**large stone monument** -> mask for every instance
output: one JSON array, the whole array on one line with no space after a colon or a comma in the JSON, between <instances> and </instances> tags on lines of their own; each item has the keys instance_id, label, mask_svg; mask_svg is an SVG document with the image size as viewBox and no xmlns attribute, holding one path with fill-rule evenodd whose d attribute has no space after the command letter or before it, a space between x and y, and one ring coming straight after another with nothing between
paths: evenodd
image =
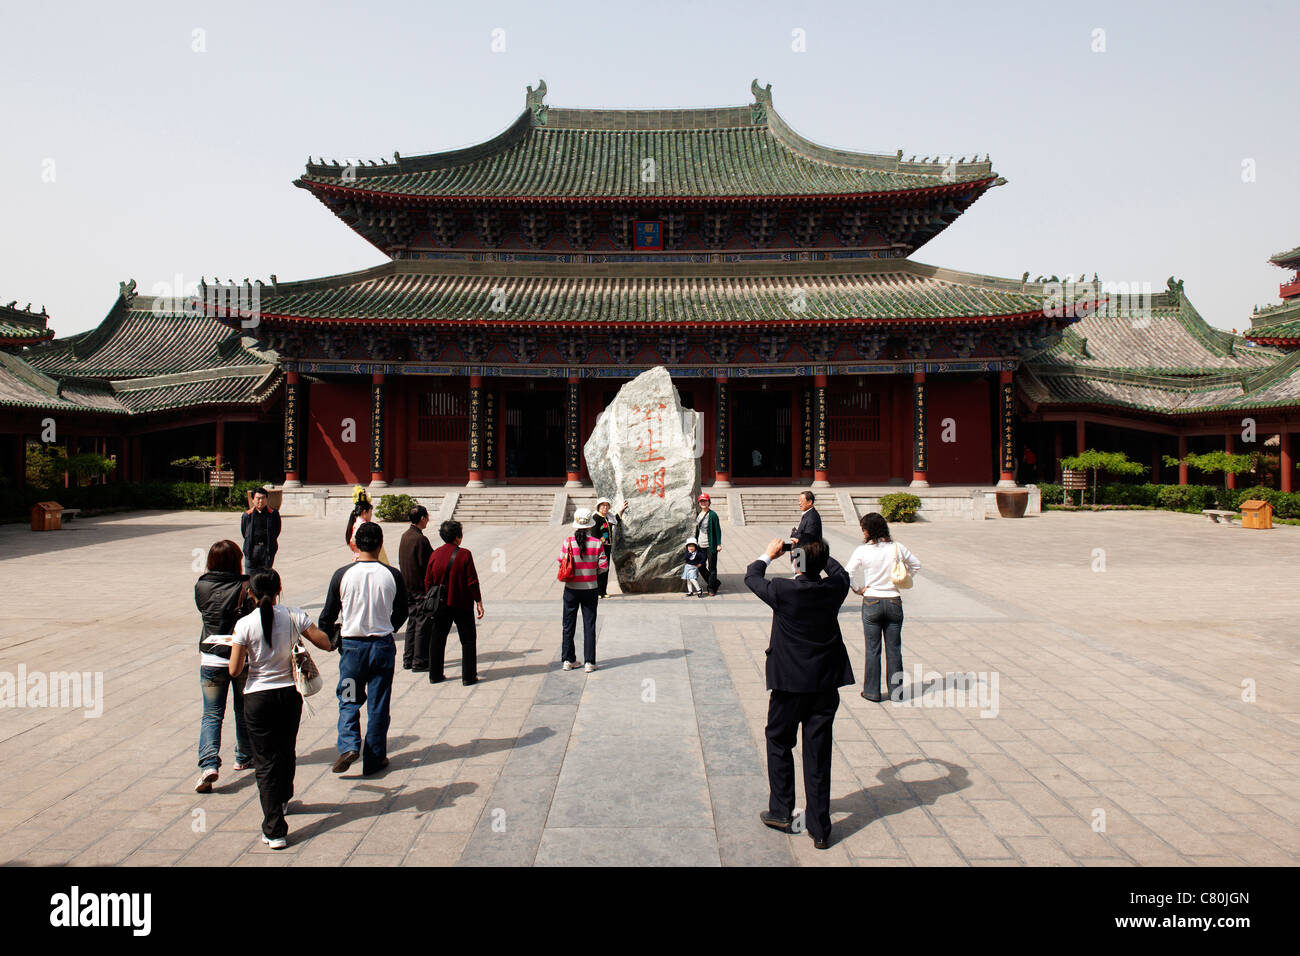
<instances>
[{"instance_id":1,"label":"large stone monument","mask_svg":"<svg viewBox=\"0 0 1300 956\"><path fill-rule=\"evenodd\" d=\"M659 366L642 373L620 389L613 403L602 412L584 448L585 460L597 495L610 498L616 510L622 501L629 503L617 532L612 560L620 587L625 592L661 592L681 589L680 573L686 538L693 534L695 505L700 488L700 415L684 406L666 368Z\"/></svg>"}]
</instances>

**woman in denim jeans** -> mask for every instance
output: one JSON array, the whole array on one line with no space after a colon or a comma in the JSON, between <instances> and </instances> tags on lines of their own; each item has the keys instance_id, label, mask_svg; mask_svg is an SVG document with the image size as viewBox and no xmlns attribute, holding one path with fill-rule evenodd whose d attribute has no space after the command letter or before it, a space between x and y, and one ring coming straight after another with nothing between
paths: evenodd
<instances>
[{"instance_id":1,"label":"woman in denim jeans","mask_svg":"<svg viewBox=\"0 0 1300 956\"><path fill-rule=\"evenodd\" d=\"M200 776L194 790L199 793L208 793L219 776L221 732L228 694L233 685L233 705L235 724L235 771L247 770L252 766L252 750L244 716L244 697L245 676L232 677L228 670L234 626L237 620L253 606L247 592L248 577L240 573L242 553L236 542L225 540L214 544L208 552L206 571L195 584L195 600L202 619L200 643L201 660L200 673L203 707L199 747Z\"/></svg>"},{"instance_id":2,"label":"woman in denim jeans","mask_svg":"<svg viewBox=\"0 0 1300 956\"><path fill-rule=\"evenodd\" d=\"M894 700L901 700L904 672L901 655L901 630L904 616L901 596L892 579L892 570L896 555L914 575L921 570L921 564L910 551L892 541L887 523L881 514L873 512L863 516L861 524L865 543L855 550L846 567L852 581L856 582L860 571L863 585L851 589L863 597L862 616L866 649L866 675L862 698L881 703L881 646L883 637L887 670L887 692Z\"/></svg>"}]
</instances>

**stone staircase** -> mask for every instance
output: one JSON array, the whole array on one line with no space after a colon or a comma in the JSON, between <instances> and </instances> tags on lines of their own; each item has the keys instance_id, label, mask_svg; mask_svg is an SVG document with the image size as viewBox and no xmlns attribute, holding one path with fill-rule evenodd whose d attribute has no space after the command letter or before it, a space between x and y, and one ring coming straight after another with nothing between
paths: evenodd
<instances>
[{"instance_id":1,"label":"stone staircase","mask_svg":"<svg viewBox=\"0 0 1300 956\"><path fill-rule=\"evenodd\" d=\"M520 492L488 487L481 489L466 489L459 492L451 518L465 524L512 525L551 525L556 498L555 490L543 490L535 492Z\"/></svg>"},{"instance_id":2,"label":"stone staircase","mask_svg":"<svg viewBox=\"0 0 1300 956\"><path fill-rule=\"evenodd\" d=\"M798 505L798 491L775 492L740 492L745 525L775 525L785 529L796 527L801 515ZM845 516L837 495L833 491L816 496L815 506L824 524L845 524Z\"/></svg>"}]
</instances>

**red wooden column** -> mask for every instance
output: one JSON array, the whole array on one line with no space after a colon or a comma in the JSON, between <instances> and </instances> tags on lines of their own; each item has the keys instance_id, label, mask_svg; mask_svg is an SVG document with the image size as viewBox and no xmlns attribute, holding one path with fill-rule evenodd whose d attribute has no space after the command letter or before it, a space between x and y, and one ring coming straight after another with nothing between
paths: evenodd
<instances>
[{"instance_id":1,"label":"red wooden column","mask_svg":"<svg viewBox=\"0 0 1300 956\"><path fill-rule=\"evenodd\" d=\"M714 488L730 488L729 398L727 374L717 374L715 378L716 395L715 476Z\"/></svg>"},{"instance_id":2,"label":"red wooden column","mask_svg":"<svg viewBox=\"0 0 1300 956\"><path fill-rule=\"evenodd\" d=\"M474 488L483 487L482 454L482 410L483 400L482 375L471 373L468 398L469 404L468 476L466 487Z\"/></svg>"},{"instance_id":3,"label":"red wooden column","mask_svg":"<svg viewBox=\"0 0 1300 956\"><path fill-rule=\"evenodd\" d=\"M913 438L913 471L911 487L929 487L928 476L928 440L927 431L928 403L926 389L926 373L922 370L913 372L912 398Z\"/></svg>"},{"instance_id":4,"label":"red wooden column","mask_svg":"<svg viewBox=\"0 0 1300 956\"><path fill-rule=\"evenodd\" d=\"M580 379L576 373L567 376L565 444L566 452L566 475L565 488L582 487L581 476L582 463L581 452L581 412Z\"/></svg>"},{"instance_id":5,"label":"red wooden column","mask_svg":"<svg viewBox=\"0 0 1300 956\"><path fill-rule=\"evenodd\" d=\"M828 420L827 398L828 376L823 373L814 375L812 410L813 414L814 472L812 487L817 488L829 487Z\"/></svg>"},{"instance_id":6,"label":"red wooden column","mask_svg":"<svg viewBox=\"0 0 1300 956\"><path fill-rule=\"evenodd\" d=\"M999 480L998 487L1016 487L1015 474L1017 455L1015 436L1015 397L1012 370L1000 370L999 375Z\"/></svg>"},{"instance_id":7,"label":"red wooden column","mask_svg":"<svg viewBox=\"0 0 1300 956\"><path fill-rule=\"evenodd\" d=\"M223 467L224 461L225 427L224 419L218 417L215 423L215 469L220 471Z\"/></svg>"},{"instance_id":8,"label":"red wooden column","mask_svg":"<svg viewBox=\"0 0 1300 956\"><path fill-rule=\"evenodd\" d=\"M1158 443L1153 445L1151 459L1151 482L1154 484L1160 484L1161 468L1161 462L1160 447Z\"/></svg>"},{"instance_id":9,"label":"red wooden column","mask_svg":"<svg viewBox=\"0 0 1300 956\"><path fill-rule=\"evenodd\" d=\"M386 386L384 373L372 373L370 404L371 427L370 488L388 488L386 458Z\"/></svg>"},{"instance_id":10,"label":"red wooden column","mask_svg":"<svg viewBox=\"0 0 1300 956\"><path fill-rule=\"evenodd\" d=\"M283 452L285 476L284 488L297 488L301 486L300 475L302 458L305 448L302 444L306 435L300 429L302 389L297 371L287 371L286 376L284 407L284 431Z\"/></svg>"},{"instance_id":11,"label":"red wooden column","mask_svg":"<svg viewBox=\"0 0 1300 956\"><path fill-rule=\"evenodd\" d=\"M1083 418L1078 418L1075 423L1076 429L1076 455L1082 454L1086 449L1086 423Z\"/></svg>"},{"instance_id":12,"label":"red wooden column","mask_svg":"<svg viewBox=\"0 0 1300 956\"><path fill-rule=\"evenodd\" d=\"M1060 461L1063 456L1063 440L1062 429L1058 423L1053 429L1054 465L1055 483L1059 484L1063 481L1062 468Z\"/></svg>"},{"instance_id":13,"label":"red wooden column","mask_svg":"<svg viewBox=\"0 0 1300 956\"><path fill-rule=\"evenodd\" d=\"M1288 426L1282 425L1279 436L1280 448L1280 466L1281 490L1285 493L1291 493L1293 489L1293 480L1295 465L1290 443L1291 435Z\"/></svg>"},{"instance_id":14,"label":"red wooden column","mask_svg":"<svg viewBox=\"0 0 1300 956\"><path fill-rule=\"evenodd\" d=\"M1231 431L1227 431L1224 436L1225 440L1225 451L1229 454L1235 453L1235 433ZM1229 473L1225 473L1225 487L1230 490L1235 490L1236 486L1236 475Z\"/></svg>"},{"instance_id":15,"label":"red wooden column","mask_svg":"<svg viewBox=\"0 0 1300 956\"><path fill-rule=\"evenodd\" d=\"M1178 481L1178 485L1186 485L1189 483L1188 478L1188 466L1185 460L1188 453L1188 445L1186 435L1178 435L1178 456L1179 460Z\"/></svg>"}]
</instances>

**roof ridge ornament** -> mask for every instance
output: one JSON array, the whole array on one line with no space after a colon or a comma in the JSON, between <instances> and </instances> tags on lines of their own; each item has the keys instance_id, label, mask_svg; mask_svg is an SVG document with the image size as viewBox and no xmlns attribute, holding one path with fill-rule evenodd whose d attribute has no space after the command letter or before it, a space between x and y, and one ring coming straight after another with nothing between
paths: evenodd
<instances>
[{"instance_id":1,"label":"roof ridge ornament","mask_svg":"<svg viewBox=\"0 0 1300 956\"><path fill-rule=\"evenodd\" d=\"M751 92L755 99L755 103L751 105L751 120L755 125L767 123L768 118L768 112L772 107L771 83L767 83L765 87L760 87L756 77L751 81Z\"/></svg>"},{"instance_id":2,"label":"roof ridge ornament","mask_svg":"<svg viewBox=\"0 0 1300 956\"><path fill-rule=\"evenodd\" d=\"M137 285L136 280L130 279L123 282L119 282L119 296L129 304L135 298Z\"/></svg>"},{"instance_id":3,"label":"roof ridge ornament","mask_svg":"<svg viewBox=\"0 0 1300 956\"><path fill-rule=\"evenodd\" d=\"M548 107L544 102L544 98L547 92L547 86L544 79L539 77L539 84L535 91L531 85L526 86L526 108L532 115L538 126L546 126Z\"/></svg>"}]
</instances>

